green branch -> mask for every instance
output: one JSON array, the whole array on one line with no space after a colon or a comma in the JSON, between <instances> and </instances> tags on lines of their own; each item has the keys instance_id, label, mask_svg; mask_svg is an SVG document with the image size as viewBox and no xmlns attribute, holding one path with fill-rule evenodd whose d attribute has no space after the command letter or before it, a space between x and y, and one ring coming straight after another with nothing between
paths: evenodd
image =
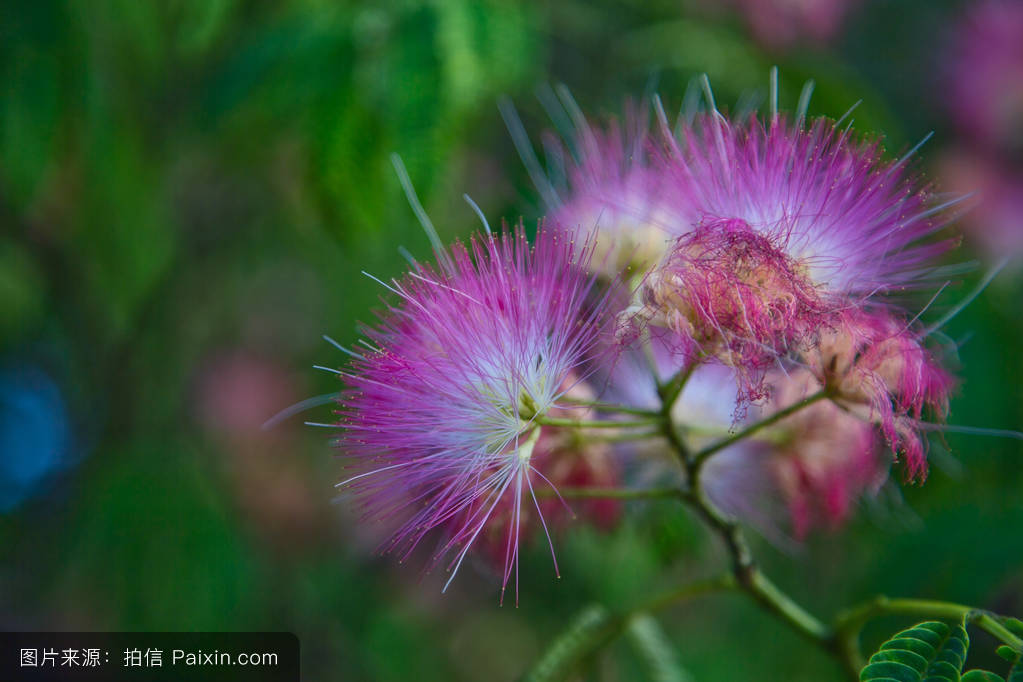
<instances>
[{"instance_id":1,"label":"green branch","mask_svg":"<svg viewBox=\"0 0 1023 682\"><path fill-rule=\"evenodd\" d=\"M630 407L622 405L598 401L580 400L569 398L562 398L559 403L567 403L570 410L572 407L591 408L600 411L616 413L655 417L659 415L659 411L649 409Z\"/></svg>"},{"instance_id":2,"label":"green branch","mask_svg":"<svg viewBox=\"0 0 1023 682\"><path fill-rule=\"evenodd\" d=\"M684 600L713 592L736 590L746 593L763 608L843 664L852 679L857 679L864 662L859 645L861 629L870 619L887 614L907 614L949 620L961 620L984 630L1017 651L1023 652L1023 641L1003 625L998 616L965 605L927 600L878 598L840 613L831 628L794 601L759 569L739 524L716 507L703 491L700 476L703 465L714 454L776 423L817 402L832 396L826 388L692 454L678 426L671 417L671 411L692 371L690 366L657 387L661 402L660 411L654 412L594 403L590 407L640 415L648 418L626 421L586 421L540 417L535 420L538 424L586 429L653 427L642 433L621 433L609 437L617 439L663 436L676 455L687 477L688 486L629 490L608 488L568 488L560 491L561 497L580 499L652 500L677 498L689 506L724 544L731 562L731 572L719 577L693 583L664 594L617 617L603 616L599 639L586 642L588 655L594 654L620 634L631 619L640 614L655 612ZM554 491L543 491L546 497L555 495Z\"/></svg>"},{"instance_id":3,"label":"green branch","mask_svg":"<svg viewBox=\"0 0 1023 682\"><path fill-rule=\"evenodd\" d=\"M783 409L758 422L751 425L731 436L708 446L696 453L693 457L693 464L697 471L707 459L725 448L750 436L764 428L768 427L821 400L829 397L830 393L827 389L823 389Z\"/></svg>"},{"instance_id":4,"label":"green branch","mask_svg":"<svg viewBox=\"0 0 1023 682\"><path fill-rule=\"evenodd\" d=\"M579 420L568 418L557 418L542 416L538 416L533 419L535 424L550 426L573 428L590 428L599 429L622 428L629 428L656 425L660 424L660 417L652 417L644 419L621 421L597 421Z\"/></svg>"},{"instance_id":5,"label":"green branch","mask_svg":"<svg viewBox=\"0 0 1023 682\"><path fill-rule=\"evenodd\" d=\"M689 379L697 367L698 362L692 362L686 367L680 370L672 377L662 384L658 385L658 390L662 403L662 407L660 414L667 416L670 412Z\"/></svg>"},{"instance_id":6,"label":"green branch","mask_svg":"<svg viewBox=\"0 0 1023 682\"><path fill-rule=\"evenodd\" d=\"M663 437L663 431L658 428L641 431L628 431L621 433L595 432L589 432L585 434L579 434L578 437L583 444L593 442L613 443L618 442L631 442Z\"/></svg>"},{"instance_id":7,"label":"green branch","mask_svg":"<svg viewBox=\"0 0 1023 682\"><path fill-rule=\"evenodd\" d=\"M742 530L737 522L726 517L707 499L699 487L698 471L692 490L684 495L684 500L722 540L731 559L733 573L739 588L751 595L762 607L788 624L796 631L815 643L827 647L833 636L832 630L789 597L779 588L757 567Z\"/></svg>"},{"instance_id":8,"label":"green branch","mask_svg":"<svg viewBox=\"0 0 1023 682\"><path fill-rule=\"evenodd\" d=\"M755 599L763 608L790 625L793 629L818 645L828 648L833 635L831 629L795 602L763 574L756 565L741 528L735 520L727 517L704 495L700 478L702 464L714 453L766 427L827 396L825 390L815 394L728 438L691 455L670 415L671 403L677 396L670 384L661 393L665 435L678 456L689 478L689 489L683 492L681 497L722 541L731 559L733 576L737 586Z\"/></svg>"},{"instance_id":9,"label":"green branch","mask_svg":"<svg viewBox=\"0 0 1023 682\"><path fill-rule=\"evenodd\" d=\"M690 583L656 597L635 609L634 612L641 613L653 613L686 600L700 596L717 592L733 590L738 588L734 577L729 572L716 577Z\"/></svg>"},{"instance_id":10,"label":"green branch","mask_svg":"<svg viewBox=\"0 0 1023 682\"><path fill-rule=\"evenodd\" d=\"M678 498L684 493L677 487L672 487L641 489L626 489L587 487L568 487L555 491L551 489L536 490L537 497L555 497L559 496L565 499L607 499L630 500L647 500L673 498Z\"/></svg>"},{"instance_id":11,"label":"green branch","mask_svg":"<svg viewBox=\"0 0 1023 682\"><path fill-rule=\"evenodd\" d=\"M651 600L623 612L613 613L601 606L595 604L585 607L560 634L552 640L546 650L532 665L521 678L523 682L548 682L567 679L583 667L604 648L621 636L634 623L643 617L679 602L722 590L734 589L734 579L729 574L718 577L694 582L658 596Z\"/></svg>"}]
</instances>

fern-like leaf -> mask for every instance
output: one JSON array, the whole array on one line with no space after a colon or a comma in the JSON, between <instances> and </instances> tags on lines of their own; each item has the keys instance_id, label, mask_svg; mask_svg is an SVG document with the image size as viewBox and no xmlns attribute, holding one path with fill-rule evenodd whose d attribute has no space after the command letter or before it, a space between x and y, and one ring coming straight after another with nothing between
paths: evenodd
<instances>
[{"instance_id":1,"label":"fern-like leaf","mask_svg":"<svg viewBox=\"0 0 1023 682\"><path fill-rule=\"evenodd\" d=\"M965 629L960 625L950 625L935 621L927 621L898 633L881 646L861 672L860 679L865 682L959 682L969 643L969 639Z\"/></svg>"},{"instance_id":2,"label":"fern-like leaf","mask_svg":"<svg viewBox=\"0 0 1023 682\"><path fill-rule=\"evenodd\" d=\"M673 647L659 624L652 616L646 613L633 617L627 629L627 634L639 655L647 665L651 682L691 682L692 678L684 670L677 661Z\"/></svg>"},{"instance_id":3,"label":"fern-like leaf","mask_svg":"<svg viewBox=\"0 0 1023 682\"><path fill-rule=\"evenodd\" d=\"M961 678L961 682L1006 682L1004 678L997 674L992 672L978 669L974 669L965 673Z\"/></svg>"},{"instance_id":4,"label":"fern-like leaf","mask_svg":"<svg viewBox=\"0 0 1023 682\"><path fill-rule=\"evenodd\" d=\"M592 605L579 612L566 629L554 641L523 678L523 682L557 682L567 678L620 631L622 624L620 618L612 617L602 606Z\"/></svg>"}]
</instances>

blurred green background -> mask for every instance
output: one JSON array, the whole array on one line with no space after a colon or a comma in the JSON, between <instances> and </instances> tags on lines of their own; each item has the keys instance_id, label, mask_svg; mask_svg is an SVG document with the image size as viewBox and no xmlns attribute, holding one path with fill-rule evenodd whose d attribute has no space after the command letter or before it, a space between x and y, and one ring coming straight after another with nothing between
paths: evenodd
<instances>
[{"instance_id":1,"label":"blurred green background","mask_svg":"<svg viewBox=\"0 0 1023 682\"><path fill-rule=\"evenodd\" d=\"M522 560L522 605L498 605L499 579L481 563L466 567L444 596L442 575L420 575L423 553L405 565L373 553L384 529L361 522L347 501L332 505L341 470L325 430L302 426L302 416L261 432L262 421L300 399L337 390L336 379L310 367L344 362L320 334L350 343L382 293L360 270L387 279L403 271L398 245L425 259L430 252L387 157L398 151L443 239L466 236L479 224L460 196L467 191L493 221L539 218L538 200L497 112L497 97L510 95L535 140L549 124L535 94L540 87L564 82L588 112L621 112L624 97L659 91L669 108L678 107L689 80L707 71L721 106L765 99L768 68L780 66L782 102L792 108L806 78L818 82L810 112L838 117L860 98L856 128L883 134L893 156L935 130L920 156L930 176L941 150L958 142L943 105L940 60L963 5L932 0L856 2L832 39L758 40L738 13L710 2L410 0L370 4L301 0L282 2L222 0L4 2L0 15L0 471L0 628L19 630L286 630L298 633L306 680L510 680L518 676L574 613L592 602L618 607L685 580L715 574L725 560L719 548L681 510L668 503L633 506L609 533L575 524L556 538L563 579L555 581L544 541L535 536ZM954 435L932 446L933 468L926 485L888 491L840 532L819 534L802 547L777 549L760 540L757 548L769 572L810 610L823 616L876 592L960 601L1023 616L1023 450L1019 441ZM698 680L838 680L838 668L740 597L719 595L671 610L661 619L675 659ZM1009 271L947 328L961 346L962 386L950 422L1010 430L1023 424L1022 277ZM625 639L596 661L588 676L597 681L655 679ZM950 308L981 275L983 264L945 292L934 310ZM904 623L892 618L867 629L869 645ZM990 646L976 646L973 662L997 667ZM305 417L328 421L327 407ZM966 249L953 262L980 257Z\"/></svg>"}]
</instances>

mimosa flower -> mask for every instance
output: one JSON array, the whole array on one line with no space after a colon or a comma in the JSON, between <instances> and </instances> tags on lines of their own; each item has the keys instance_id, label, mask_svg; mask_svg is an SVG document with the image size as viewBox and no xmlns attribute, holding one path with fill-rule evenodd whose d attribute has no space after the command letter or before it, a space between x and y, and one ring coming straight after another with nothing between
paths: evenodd
<instances>
[{"instance_id":1,"label":"mimosa flower","mask_svg":"<svg viewBox=\"0 0 1023 682\"><path fill-rule=\"evenodd\" d=\"M399 517L401 525L384 547L406 556L434 529L444 535L436 560L449 555L452 577L499 505L510 504L512 521L508 524L504 546L504 587L517 567L520 517L523 503L540 509L533 490L538 475L531 459L541 433L535 421L550 411L572 384L565 379L605 346L596 343L607 328L606 298L594 289L594 277L586 272L592 248L578 247L563 235L541 229L532 247L520 228L510 235L481 237L438 254L441 267L419 266L391 288L400 300L381 315L379 324L366 332L372 350L354 359L338 409L345 432L338 443L358 473L344 483L361 495L370 518Z\"/></svg>"},{"instance_id":2,"label":"mimosa flower","mask_svg":"<svg viewBox=\"0 0 1023 682\"><path fill-rule=\"evenodd\" d=\"M753 118L732 124L716 113L699 117L669 144L661 162L679 196L677 220L684 228L658 266L648 275L637 320L669 327L681 336L680 348L691 360L712 358L735 368L741 383L740 399L753 400L764 397L764 371L807 347L847 309L858 309L886 295L926 284L935 257L951 246L951 240L924 240L945 224L943 206L932 206L926 190L905 170L905 161L883 161L878 144L858 141L829 121L820 120L805 128L777 117L765 124Z\"/></svg>"}]
</instances>

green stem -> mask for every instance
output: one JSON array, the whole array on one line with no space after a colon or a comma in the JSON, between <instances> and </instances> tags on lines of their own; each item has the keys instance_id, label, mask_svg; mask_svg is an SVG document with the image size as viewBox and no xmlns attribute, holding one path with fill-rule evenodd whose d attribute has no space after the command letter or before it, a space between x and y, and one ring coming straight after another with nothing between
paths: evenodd
<instances>
[{"instance_id":1,"label":"green stem","mask_svg":"<svg viewBox=\"0 0 1023 682\"><path fill-rule=\"evenodd\" d=\"M891 598L879 596L870 601L840 613L835 620L835 645L845 658L846 665L855 674L865 663L859 649L859 638L863 627L870 620L879 616L893 614L904 614L949 620L963 620L980 628L1018 651L1023 652L1023 641L1006 628L990 613L962 604L919 599Z\"/></svg>"},{"instance_id":2,"label":"green stem","mask_svg":"<svg viewBox=\"0 0 1023 682\"><path fill-rule=\"evenodd\" d=\"M607 412L655 417L661 414L656 410L630 407L616 404L597 401L579 400L568 398L562 398L559 403L563 402L568 404L569 408L576 407L584 407Z\"/></svg>"},{"instance_id":3,"label":"green stem","mask_svg":"<svg viewBox=\"0 0 1023 682\"><path fill-rule=\"evenodd\" d=\"M670 412L685 386L697 366L695 361L680 370L672 377L667 381L659 386L658 391L660 395L662 403L660 414L668 416Z\"/></svg>"},{"instance_id":4,"label":"green stem","mask_svg":"<svg viewBox=\"0 0 1023 682\"><path fill-rule=\"evenodd\" d=\"M989 613L984 611L976 610L966 616L967 621L979 627L1011 647L1023 655L1023 641L1013 633L1006 628L996 617Z\"/></svg>"},{"instance_id":5,"label":"green stem","mask_svg":"<svg viewBox=\"0 0 1023 682\"><path fill-rule=\"evenodd\" d=\"M768 427L821 400L830 396L828 389L823 389L787 407L758 422L751 425L731 436L708 446L696 453L693 457L693 464L697 471L709 457L737 442L750 436L764 428Z\"/></svg>"},{"instance_id":6,"label":"green stem","mask_svg":"<svg viewBox=\"0 0 1023 682\"><path fill-rule=\"evenodd\" d=\"M533 421L537 424L551 426L574 428L595 428L599 429L624 428L658 425L661 421L659 417L652 417L645 419L614 421L597 421L579 420L568 418L557 418L542 416L536 416Z\"/></svg>"},{"instance_id":7,"label":"green stem","mask_svg":"<svg viewBox=\"0 0 1023 682\"><path fill-rule=\"evenodd\" d=\"M682 601L707 594L737 589L737 585L734 577L729 572L716 577L691 583L653 598L633 611L637 613L653 613L674 605Z\"/></svg>"},{"instance_id":8,"label":"green stem","mask_svg":"<svg viewBox=\"0 0 1023 682\"><path fill-rule=\"evenodd\" d=\"M619 442L630 442L663 437L663 431L659 429L653 429L639 432L633 431L622 433L608 433L604 432L588 433L580 437L581 443L598 442L610 443Z\"/></svg>"},{"instance_id":9,"label":"green stem","mask_svg":"<svg viewBox=\"0 0 1023 682\"><path fill-rule=\"evenodd\" d=\"M559 489L556 494L553 490L536 491L537 496L550 497L559 496L566 499L608 499L631 500L650 500L655 499L678 498L684 493L677 487L672 487L641 489L625 489L590 487L570 487Z\"/></svg>"},{"instance_id":10,"label":"green stem","mask_svg":"<svg viewBox=\"0 0 1023 682\"><path fill-rule=\"evenodd\" d=\"M815 643L827 647L833 636L831 629L791 599L764 574L756 564L741 528L736 521L727 518L707 499L698 486L699 480L696 476L694 489L684 495L684 499L705 522L723 541L731 559L732 571L739 588L747 592L764 608L788 624L795 630Z\"/></svg>"},{"instance_id":11,"label":"green stem","mask_svg":"<svg viewBox=\"0 0 1023 682\"><path fill-rule=\"evenodd\" d=\"M791 599L759 570L739 525L735 520L727 517L707 498L702 489L700 475L702 463L717 451L827 396L823 391L785 409L731 437L691 455L670 415L671 401L678 397L670 385L662 391L662 412L664 420L662 427L669 442L675 450L688 476L689 489L680 496L722 540L731 559L733 576L738 587L752 596L762 607L782 620L808 639L830 650L832 632L827 626Z\"/></svg>"},{"instance_id":12,"label":"green stem","mask_svg":"<svg viewBox=\"0 0 1023 682\"><path fill-rule=\"evenodd\" d=\"M795 629L809 639L819 644L826 644L832 636L832 630L790 598L779 588L758 568L754 568L751 577L751 585L747 588L763 606L788 623Z\"/></svg>"}]
</instances>

